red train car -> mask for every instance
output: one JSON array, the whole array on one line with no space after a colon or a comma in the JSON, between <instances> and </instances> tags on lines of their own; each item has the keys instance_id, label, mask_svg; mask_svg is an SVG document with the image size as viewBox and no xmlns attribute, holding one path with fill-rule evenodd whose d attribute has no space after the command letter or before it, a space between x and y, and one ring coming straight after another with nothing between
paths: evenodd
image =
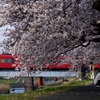
<instances>
[{"instance_id":1,"label":"red train car","mask_svg":"<svg viewBox=\"0 0 100 100\"><path fill-rule=\"evenodd\" d=\"M0 54L0 70L3 69L7 70L5 69L9 70L17 68L15 67L17 66L11 66L13 65L15 60L14 59L12 55L10 54ZM71 64L62 63L64 64L60 63L60 64L59 64L54 63L50 64L43 69L52 70L66 70L70 68L71 66Z\"/></svg>"},{"instance_id":2,"label":"red train car","mask_svg":"<svg viewBox=\"0 0 100 100\"><path fill-rule=\"evenodd\" d=\"M45 69L50 70L69 70L71 66L71 64L64 63L56 64L58 63L55 63L51 64L46 67L45 68Z\"/></svg>"},{"instance_id":3,"label":"red train car","mask_svg":"<svg viewBox=\"0 0 100 100\"><path fill-rule=\"evenodd\" d=\"M11 54L0 54L0 69L14 69L16 68L11 65L14 63L14 59Z\"/></svg>"},{"instance_id":4,"label":"red train car","mask_svg":"<svg viewBox=\"0 0 100 100\"><path fill-rule=\"evenodd\" d=\"M100 64L96 64L95 67L95 69L100 69Z\"/></svg>"},{"instance_id":5,"label":"red train car","mask_svg":"<svg viewBox=\"0 0 100 100\"><path fill-rule=\"evenodd\" d=\"M0 54L0 70L5 69L5 70L9 70L13 69L13 70L17 67L15 66L11 66L13 65L15 60L14 59L12 55L10 54ZM69 70L71 68L71 64L63 63L61 63L57 64L56 62L54 63L48 65L48 63L44 68L44 69L51 70ZM96 64L95 67L95 69L100 69L100 64Z\"/></svg>"}]
</instances>

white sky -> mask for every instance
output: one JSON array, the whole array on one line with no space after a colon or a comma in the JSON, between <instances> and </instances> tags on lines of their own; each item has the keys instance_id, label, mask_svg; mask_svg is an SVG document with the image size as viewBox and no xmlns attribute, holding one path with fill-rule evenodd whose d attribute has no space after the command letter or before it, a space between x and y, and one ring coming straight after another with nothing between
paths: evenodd
<instances>
[{"instance_id":1,"label":"white sky","mask_svg":"<svg viewBox=\"0 0 100 100\"><path fill-rule=\"evenodd\" d=\"M3 35L3 34L6 30L7 29L13 29L15 28L8 25L4 25L6 26L0 27L0 44L4 39L8 38Z\"/></svg>"},{"instance_id":2,"label":"white sky","mask_svg":"<svg viewBox=\"0 0 100 100\"><path fill-rule=\"evenodd\" d=\"M13 29L15 28L10 26L10 25L6 25L2 27L0 27L0 42L1 44L3 40L6 39L8 38L3 35L3 34L6 30L7 29ZM0 49L0 53L1 53L3 48L1 46Z\"/></svg>"},{"instance_id":3,"label":"white sky","mask_svg":"<svg viewBox=\"0 0 100 100\"><path fill-rule=\"evenodd\" d=\"M7 25L0 27L0 45L4 39L6 39L8 38L3 35L3 34L6 30L7 29L13 29L15 28L10 26L10 25ZM10 5L6 4L3 4L1 1L3 0L0 0L0 6L1 10L0 11L2 11L3 8ZM2 25L2 21L3 21L1 12L0 12L1 16L0 14L0 25ZM0 52L2 48L3 47L0 47Z\"/></svg>"}]
</instances>

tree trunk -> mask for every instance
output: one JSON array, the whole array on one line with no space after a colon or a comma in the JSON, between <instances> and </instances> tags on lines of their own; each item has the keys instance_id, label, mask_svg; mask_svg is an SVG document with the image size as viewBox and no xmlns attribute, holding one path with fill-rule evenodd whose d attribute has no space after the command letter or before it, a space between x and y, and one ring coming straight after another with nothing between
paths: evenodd
<instances>
[{"instance_id":1,"label":"tree trunk","mask_svg":"<svg viewBox=\"0 0 100 100\"><path fill-rule=\"evenodd\" d=\"M32 91L34 88L34 82L33 77L26 77L25 80L25 91Z\"/></svg>"}]
</instances>

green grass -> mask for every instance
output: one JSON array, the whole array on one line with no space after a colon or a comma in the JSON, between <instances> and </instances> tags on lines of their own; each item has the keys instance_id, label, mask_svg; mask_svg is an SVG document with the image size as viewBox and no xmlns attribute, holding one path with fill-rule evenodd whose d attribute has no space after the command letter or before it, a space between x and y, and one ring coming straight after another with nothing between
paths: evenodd
<instances>
[{"instance_id":1,"label":"green grass","mask_svg":"<svg viewBox=\"0 0 100 100\"><path fill-rule=\"evenodd\" d=\"M17 80L18 79L12 78L14 79L5 79L1 78L0 80L0 84L11 85L11 84L15 84ZM19 83L21 82L20 80Z\"/></svg>"},{"instance_id":2,"label":"green grass","mask_svg":"<svg viewBox=\"0 0 100 100\"><path fill-rule=\"evenodd\" d=\"M50 85L42 86L37 90L31 92L27 92L20 94L14 94L4 95L0 95L0 100L35 100L36 97L39 97L45 95L53 94L57 92L61 92L62 91L67 90L80 86L91 84L93 83L93 80L88 79L80 81L78 79L74 78L72 78L74 79L70 81L70 79L68 83L67 81L64 85L63 82L60 82L54 83Z\"/></svg>"}]
</instances>

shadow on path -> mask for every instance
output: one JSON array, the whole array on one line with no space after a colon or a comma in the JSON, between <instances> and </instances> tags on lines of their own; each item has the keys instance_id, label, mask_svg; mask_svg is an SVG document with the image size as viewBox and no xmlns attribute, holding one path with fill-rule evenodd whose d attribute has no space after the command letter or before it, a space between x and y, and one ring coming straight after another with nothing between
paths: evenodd
<instances>
[{"instance_id":1,"label":"shadow on path","mask_svg":"<svg viewBox=\"0 0 100 100\"><path fill-rule=\"evenodd\" d=\"M100 87L95 87L94 85L91 85L87 86L83 86L71 89L72 90L67 90L63 92L58 93L47 96L44 96L40 98L35 99L38 100L100 100Z\"/></svg>"}]
</instances>

